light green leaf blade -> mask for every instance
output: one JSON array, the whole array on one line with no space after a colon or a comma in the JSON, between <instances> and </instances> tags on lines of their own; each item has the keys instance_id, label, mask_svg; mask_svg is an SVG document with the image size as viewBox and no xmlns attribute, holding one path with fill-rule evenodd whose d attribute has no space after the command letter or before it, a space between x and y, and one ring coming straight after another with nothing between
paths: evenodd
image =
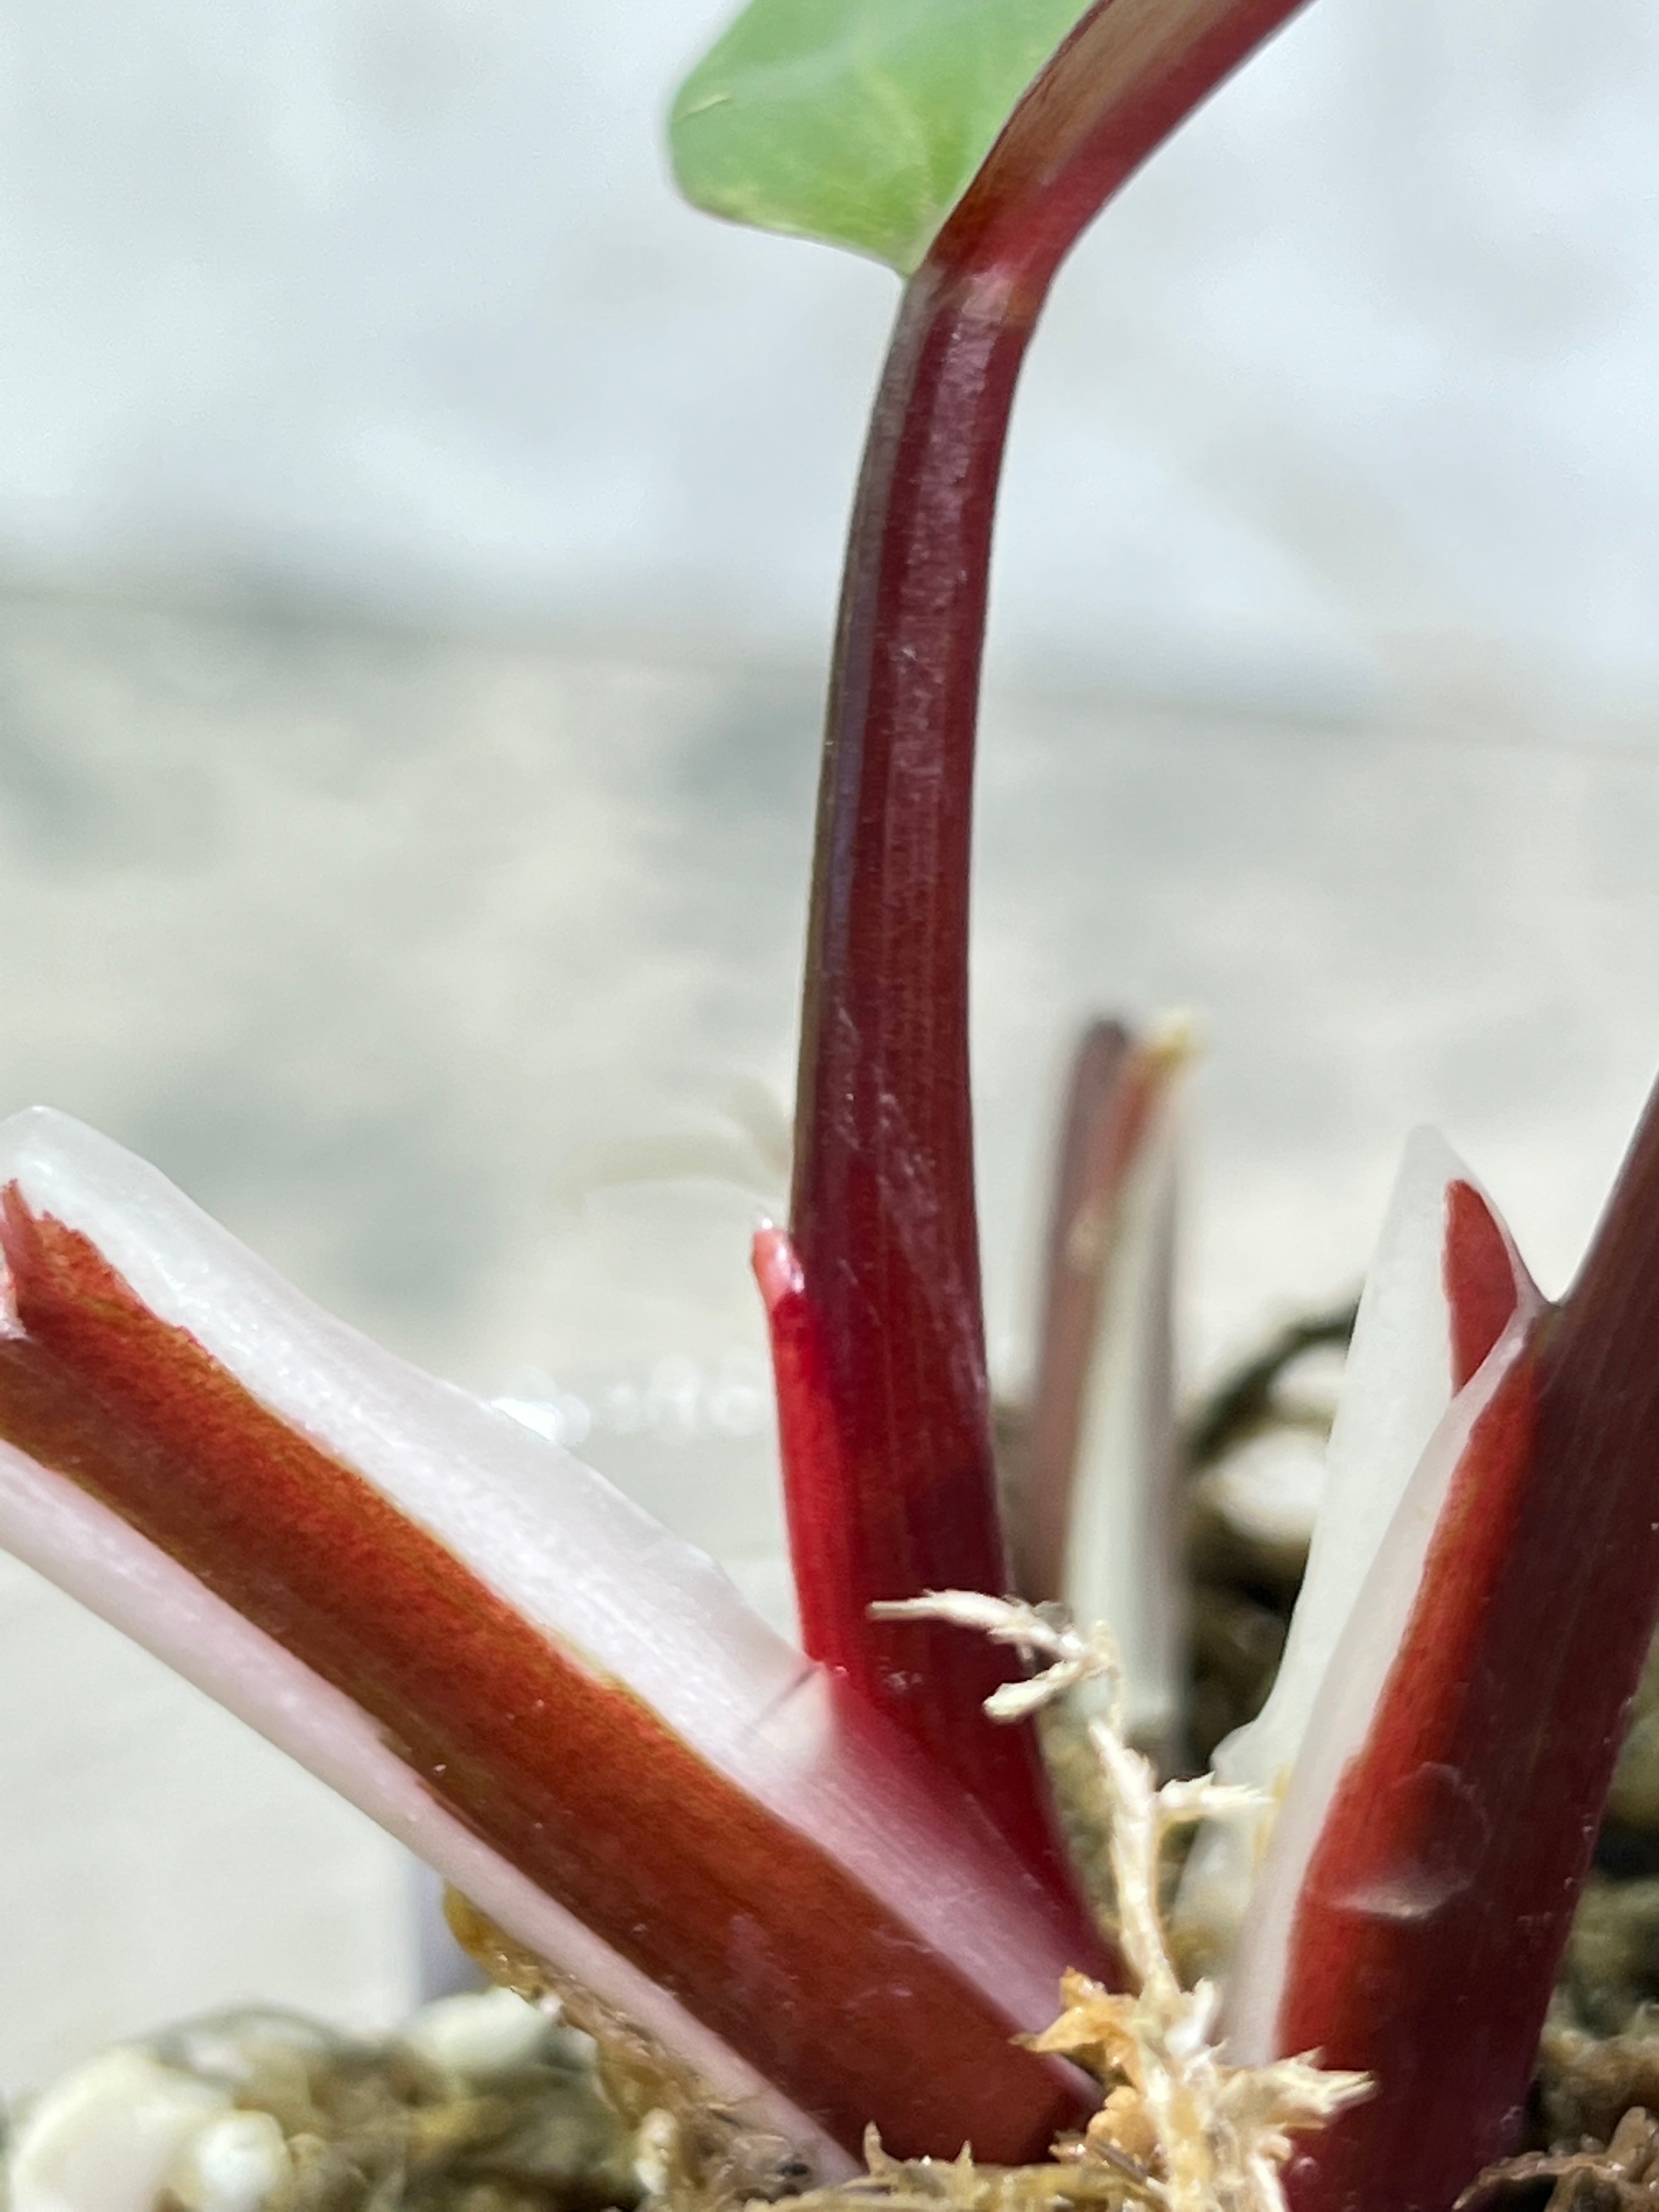
<instances>
[{"instance_id":1,"label":"light green leaf blade","mask_svg":"<svg viewBox=\"0 0 1659 2212\"><path fill-rule=\"evenodd\" d=\"M670 117L671 150L679 188L697 206L733 220L842 246L912 271L975 173L1019 97L1085 10L1089 0L753 0L682 86Z\"/></svg>"}]
</instances>

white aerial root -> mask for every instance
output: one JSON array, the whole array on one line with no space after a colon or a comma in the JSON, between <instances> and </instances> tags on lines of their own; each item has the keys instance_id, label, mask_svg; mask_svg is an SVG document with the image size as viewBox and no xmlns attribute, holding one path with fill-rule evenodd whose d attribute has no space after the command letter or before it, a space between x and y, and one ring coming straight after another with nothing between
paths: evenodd
<instances>
[{"instance_id":1,"label":"white aerial root","mask_svg":"<svg viewBox=\"0 0 1659 2212\"><path fill-rule=\"evenodd\" d=\"M1030 1605L969 1592L945 1592L875 1608L884 1615L921 1615L975 1628L1046 1664L1038 1674L1000 1687L986 1705L994 1718L1016 1721L1088 1680L1108 1685L1107 1707L1087 1723L1110 1807L1110 1867L1117 1901L1118 1941L1133 1990L1120 1996L1074 1971L1062 1983L1065 2012L1031 2046L1072 2057L1101 2077L1108 2093L1077 2154L1115 2167L1134 2192L1174 2212L1285 2212L1281 2171L1291 2151L1291 2131L1315 2128L1370 2093L1368 2075L1321 2069L1314 2053L1252 2067L1227 2064L1213 2039L1218 1991L1206 1980L1183 1990L1170 1958L1158 1900L1162 1844L1173 1829L1212 1818L1254 1814L1261 1802L1256 1791L1218 1783L1212 1776L1158 1784L1151 1764L1123 1740L1121 1670L1114 1638L1103 1626L1080 1632L1060 1607Z\"/></svg>"}]
</instances>

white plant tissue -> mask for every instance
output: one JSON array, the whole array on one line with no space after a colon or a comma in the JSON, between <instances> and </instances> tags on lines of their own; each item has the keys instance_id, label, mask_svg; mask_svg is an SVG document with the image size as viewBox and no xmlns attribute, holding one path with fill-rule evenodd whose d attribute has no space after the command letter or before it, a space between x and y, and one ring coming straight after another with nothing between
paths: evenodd
<instances>
[{"instance_id":1,"label":"white plant tissue","mask_svg":"<svg viewBox=\"0 0 1659 2212\"><path fill-rule=\"evenodd\" d=\"M838 1723L834 1684L754 1614L718 1568L569 1455L483 1401L411 1368L313 1306L142 1161L64 1115L36 1108L0 1124L0 1184L15 1184L30 1206L85 1233L151 1311L193 1336L261 1402L355 1470L562 1648L632 1690L703 1759L779 1817L811 1836L930 1944L987 1990L1016 2028L1042 2026L1066 1959L1062 1942L991 1837L959 1822L899 1754ZM675 2007L438 1808L362 1712L71 1483L0 1447L0 1541L175 1666L361 1805L543 1955L554 1959L696 2062L708 2078L755 2094L752 2076ZM801 2141L814 2132L793 2113L777 2123Z\"/></svg>"},{"instance_id":2,"label":"white plant tissue","mask_svg":"<svg viewBox=\"0 0 1659 2212\"><path fill-rule=\"evenodd\" d=\"M1225 1953L1237 1938L1271 1829L1345 1631L1415 1476L1453 1401L1450 1315L1443 1280L1448 1188L1474 1179L1437 1133L1420 1128L1409 1139L1361 1300L1328 1453L1327 1475L1304 1577L1274 1686L1261 1714L1218 1746L1213 1765L1220 1779L1260 1789L1266 1802L1258 1820L1216 1825L1200 1836L1183 1878L1176 1915L1179 1926L1211 1953Z\"/></svg>"},{"instance_id":3,"label":"white plant tissue","mask_svg":"<svg viewBox=\"0 0 1659 2212\"><path fill-rule=\"evenodd\" d=\"M1185 1591L1176 1533L1181 1513L1171 1492L1178 1478L1171 1310L1178 1117L1176 1098L1162 1093L1153 1105L1153 1123L1123 1191L1104 1274L1101 1314L1082 1425L1061 1595L1074 1620L1110 1621L1123 1659L1122 1676L1130 1729L1153 1739L1174 1726L1180 1703Z\"/></svg>"}]
</instances>

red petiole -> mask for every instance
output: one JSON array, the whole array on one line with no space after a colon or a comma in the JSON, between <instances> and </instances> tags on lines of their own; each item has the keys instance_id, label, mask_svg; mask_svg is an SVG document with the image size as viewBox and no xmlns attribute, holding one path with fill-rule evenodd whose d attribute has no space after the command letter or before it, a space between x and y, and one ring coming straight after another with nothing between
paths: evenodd
<instances>
[{"instance_id":1,"label":"red petiole","mask_svg":"<svg viewBox=\"0 0 1659 2212\"><path fill-rule=\"evenodd\" d=\"M866 1698L912 1734L1053 1882L1066 1881L1028 1729L994 1729L981 1706L1010 1666L1006 1655L931 1623L872 1620L870 1604L948 1587L1001 1592L1012 1579L996 1505L980 1287L967 1035L969 883L975 723L995 498L1018 373L1049 285L1066 253L1108 198L1229 70L1292 12L1297 0L1194 0L1151 9L1138 0L1098 0L1030 88L906 290L876 404L853 521L830 700L807 951L791 1230L790 1343L779 1364L791 1528L810 1649L842 1668ZM803 1407L799 1346L810 1341L814 1406Z\"/></svg>"},{"instance_id":2,"label":"red petiole","mask_svg":"<svg viewBox=\"0 0 1659 2212\"><path fill-rule=\"evenodd\" d=\"M804 2148L823 2172L842 2171L872 2121L896 2148L1032 2159L1088 2108L1080 2081L1009 2042L1044 2022L1074 1941L1054 1901L890 1725L757 1621L716 1571L586 1470L499 1413L399 1364L309 1306L140 1164L58 1116L26 1115L0 1126L0 1540L159 1651L403 1837L519 1942L691 2069L711 2093Z\"/></svg>"}]
</instances>

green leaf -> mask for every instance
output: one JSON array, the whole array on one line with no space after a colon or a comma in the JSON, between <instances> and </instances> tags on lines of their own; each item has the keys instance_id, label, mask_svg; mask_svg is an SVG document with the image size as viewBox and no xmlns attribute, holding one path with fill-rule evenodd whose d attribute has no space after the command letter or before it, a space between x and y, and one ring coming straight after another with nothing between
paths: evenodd
<instances>
[{"instance_id":1,"label":"green leaf","mask_svg":"<svg viewBox=\"0 0 1659 2212\"><path fill-rule=\"evenodd\" d=\"M888 262L904 275L914 270L982 161L1019 97L1085 10L1089 0L753 0L684 82L671 112L670 146L678 185L693 204L732 220L836 244Z\"/></svg>"}]
</instances>

